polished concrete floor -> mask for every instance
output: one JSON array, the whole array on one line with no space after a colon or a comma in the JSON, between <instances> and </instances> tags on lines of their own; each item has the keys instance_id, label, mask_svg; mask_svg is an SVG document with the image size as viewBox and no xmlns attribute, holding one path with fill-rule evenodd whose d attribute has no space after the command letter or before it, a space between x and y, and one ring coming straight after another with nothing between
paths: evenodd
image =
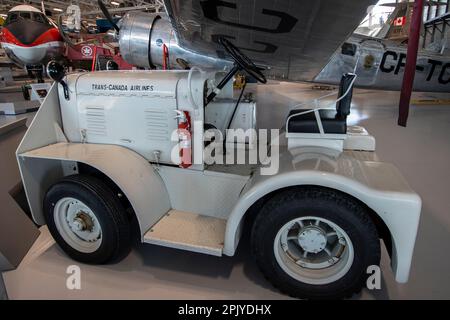
<instances>
[{"instance_id":1,"label":"polished concrete floor","mask_svg":"<svg viewBox=\"0 0 450 320\"><path fill-rule=\"evenodd\" d=\"M150 299L286 299L265 281L249 254L249 242L247 236L242 240L236 256L219 258L150 245L136 244L132 252L126 259L115 265L99 266L79 265L81 269L81 290L67 290L66 285L68 266L75 264L55 245L44 227L40 238L17 270L5 273L4 278L10 299L101 299L105 298ZM446 105L418 104L412 107L407 129L396 125L399 93L357 90L354 96L354 104L350 121L365 126L377 139L377 153L380 158L398 166L414 190L420 194L423 200L423 209L414 256L410 280L407 284L396 284L389 266L389 259L384 249L382 255L382 289L373 291L364 290L353 299L450 299L450 193L449 189L450 171L450 94L415 94L413 99L447 99ZM299 102L329 93L312 89L310 84L289 84L283 83L257 87L259 127L281 127L289 108Z\"/></svg>"}]
</instances>

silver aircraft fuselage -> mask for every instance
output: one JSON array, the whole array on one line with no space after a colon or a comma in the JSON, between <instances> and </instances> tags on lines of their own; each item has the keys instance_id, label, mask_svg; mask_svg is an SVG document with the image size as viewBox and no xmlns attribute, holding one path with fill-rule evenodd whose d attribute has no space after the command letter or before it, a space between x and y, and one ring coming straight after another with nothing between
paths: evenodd
<instances>
[{"instance_id":1,"label":"silver aircraft fuselage","mask_svg":"<svg viewBox=\"0 0 450 320\"><path fill-rule=\"evenodd\" d=\"M386 90L400 90L403 79L404 69L406 62L406 54L407 46L391 40L379 39L356 34L353 34L334 54L331 59L321 72L314 78L314 82L333 84L338 84L343 73L348 72L356 72L358 77L355 83L356 87ZM450 92L450 57L445 55L426 50L420 49L418 55L414 85L414 91L429 92Z\"/></svg>"}]
</instances>

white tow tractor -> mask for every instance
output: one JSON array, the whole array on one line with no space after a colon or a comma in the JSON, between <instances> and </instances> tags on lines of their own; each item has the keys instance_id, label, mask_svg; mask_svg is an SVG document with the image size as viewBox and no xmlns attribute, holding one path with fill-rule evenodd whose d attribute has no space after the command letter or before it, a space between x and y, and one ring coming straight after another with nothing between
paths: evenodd
<instances>
[{"instance_id":1,"label":"white tow tractor","mask_svg":"<svg viewBox=\"0 0 450 320\"><path fill-rule=\"evenodd\" d=\"M397 282L407 282L421 210L421 199L410 188L398 170L391 164L379 161L375 153L375 139L362 128L347 126L346 119L349 114L354 74L343 76L336 109L293 110L287 117L283 133L288 141L287 146L277 146L275 133L269 141L261 143L261 135L251 134L255 128L256 101L234 99L231 79L237 70L244 70L260 81L266 81L261 71L230 42L223 40L222 44L236 63L227 75L217 71L202 71L196 68L184 71L108 71L65 75L63 69L55 63L49 65L48 72L58 82L52 87L17 151L17 157L25 189L34 220L39 225L46 224L59 246L73 259L86 263L103 264L118 260L130 251L132 219L138 220L141 242L218 256L234 256L243 232L251 232L251 245L254 258L267 279L283 292L300 298L336 298L348 296L365 286L368 268L380 263L380 238L384 239L392 260L392 267ZM263 148L271 144L269 152L256 163L233 164L226 160L235 159L240 150L248 154ZM225 136L225 142L208 138L211 128ZM228 129L239 129L247 133L243 139L230 135ZM218 148L208 152L213 144Z\"/></svg>"}]
</instances>

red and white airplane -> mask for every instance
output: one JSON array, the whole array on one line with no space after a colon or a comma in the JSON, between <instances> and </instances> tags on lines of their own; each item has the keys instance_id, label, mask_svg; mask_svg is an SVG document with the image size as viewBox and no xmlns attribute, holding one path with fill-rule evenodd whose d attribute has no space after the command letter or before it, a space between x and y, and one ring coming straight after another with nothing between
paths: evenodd
<instances>
[{"instance_id":1,"label":"red and white airplane","mask_svg":"<svg viewBox=\"0 0 450 320\"><path fill-rule=\"evenodd\" d=\"M0 33L0 42L6 53L11 60L20 66L24 66L28 69L38 66L45 65L49 60L58 58L62 56L64 51L64 42L56 25L43 13L39 10L29 5L20 5L13 8L9 11L3 27Z\"/></svg>"}]
</instances>

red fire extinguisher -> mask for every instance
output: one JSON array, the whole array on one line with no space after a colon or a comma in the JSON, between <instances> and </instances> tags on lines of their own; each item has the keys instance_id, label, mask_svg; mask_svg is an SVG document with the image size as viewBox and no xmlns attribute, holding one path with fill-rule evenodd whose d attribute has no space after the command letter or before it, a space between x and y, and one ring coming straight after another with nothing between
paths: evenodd
<instances>
[{"instance_id":1,"label":"red fire extinguisher","mask_svg":"<svg viewBox=\"0 0 450 320\"><path fill-rule=\"evenodd\" d=\"M189 168L192 164L192 154L191 145L192 147L191 138L191 119L189 113L190 112L177 110L176 109L178 121L178 127L177 134L178 132L179 145L180 167L185 168Z\"/></svg>"}]
</instances>

